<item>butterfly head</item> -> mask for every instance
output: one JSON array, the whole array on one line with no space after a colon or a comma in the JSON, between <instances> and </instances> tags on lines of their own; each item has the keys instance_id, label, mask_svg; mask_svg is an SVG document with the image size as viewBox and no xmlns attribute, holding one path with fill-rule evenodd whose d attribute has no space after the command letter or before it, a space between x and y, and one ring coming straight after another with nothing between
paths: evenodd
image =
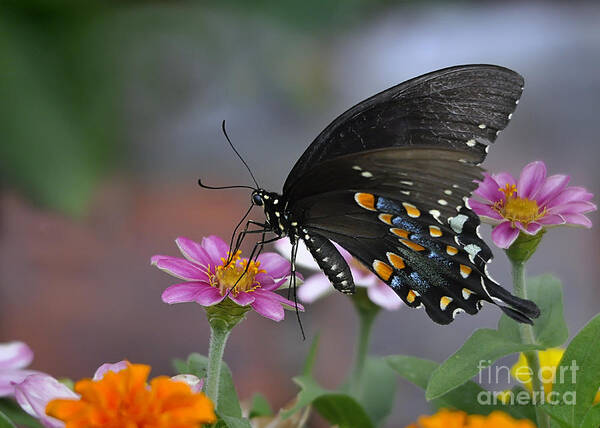
<instances>
[{"instance_id":1,"label":"butterfly head","mask_svg":"<svg viewBox=\"0 0 600 428\"><path fill-rule=\"evenodd\" d=\"M263 206L265 202L265 197L264 199L265 191L261 189L257 189L252 192L251 199L253 205L259 206Z\"/></svg>"}]
</instances>

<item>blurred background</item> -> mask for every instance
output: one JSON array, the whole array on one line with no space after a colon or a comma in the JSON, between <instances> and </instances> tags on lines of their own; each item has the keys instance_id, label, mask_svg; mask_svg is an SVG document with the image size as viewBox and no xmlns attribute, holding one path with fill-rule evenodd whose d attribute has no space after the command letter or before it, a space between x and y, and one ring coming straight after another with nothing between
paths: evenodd
<instances>
[{"instance_id":1,"label":"blurred background","mask_svg":"<svg viewBox=\"0 0 600 428\"><path fill-rule=\"evenodd\" d=\"M525 91L513 120L494 146L485 164L490 171L507 170L516 174L529 160L544 159L551 173L570 173L572 183L600 193L598 118L600 100L600 3L519 2L339 1L127 1L5 0L0 7L0 341L25 340L36 352L34 367L57 376L89 377L101 362L127 360L152 364L154 374L171 373L170 358L207 350L208 326L202 309L194 304L168 306L160 301L161 292L174 281L149 265L151 254L178 254L173 240L179 235L198 240L211 233L227 237L250 203L247 190L207 191L196 186L199 176L212 185L250 184L250 177L226 144L219 127L226 118L230 136L253 169L262 186L278 192L294 162L313 139L338 114L368 96L417 75L443 67L466 63L493 63L510 67L526 77ZM242 399L259 390L277 407L289 401L298 391L289 378L298 374L312 338L322 333L316 375L325 386L336 387L350 368L357 322L351 303L343 295L332 295L308 307L302 318L308 341L303 341L293 313L278 325L253 313L233 333L225 355ZM573 335L599 310L600 229L559 229L548 233L529 267L531 275L551 271L564 280L567 318ZM463 316L447 328L431 323L423 311L405 309L383 313L376 322L371 352L378 355L402 353L442 361L457 349L476 327L495 326L501 312L488 307L475 318ZM402 426L428 410L422 391L401 380L389 427ZM501 283L509 284L509 265L499 250L490 270Z\"/></svg>"}]
</instances>

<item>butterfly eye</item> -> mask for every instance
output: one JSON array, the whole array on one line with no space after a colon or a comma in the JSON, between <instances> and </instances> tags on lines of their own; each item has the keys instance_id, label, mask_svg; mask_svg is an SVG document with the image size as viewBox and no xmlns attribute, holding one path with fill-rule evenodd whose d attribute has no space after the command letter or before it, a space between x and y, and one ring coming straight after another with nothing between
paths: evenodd
<instances>
[{"instance_id":1,"label":"butterfly eye","mask_svg":"<svg viewBox=\"0 0 600 428\"><path fill-rule=\"evenodd\" d=\"M252 196L252 200L253 204L258 206L262 206L264 203L263 199L261 195L257 193L254 193Z\"/></svg>"}]
</instances>

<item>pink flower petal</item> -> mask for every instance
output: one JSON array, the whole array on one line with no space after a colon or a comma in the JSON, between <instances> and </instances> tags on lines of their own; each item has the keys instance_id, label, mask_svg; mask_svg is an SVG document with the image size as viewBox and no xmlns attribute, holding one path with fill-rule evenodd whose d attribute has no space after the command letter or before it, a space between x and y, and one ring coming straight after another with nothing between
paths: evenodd
<instances>
[{"instance_id":1,"label":"pink flower petal","mask_svg":"<svg viewBox=\"0 0 600 428\"><path fill-rule=\"evenodd\" d=\"M353 259L349 264L352 276L354 280L356 286L367 287L367 288L372 286L381 281L374 274L362 267L358 267L359 262Z\"/></svg>"},{"instance_id":2,"label":"pink flower petal","mask_svg":"<svg viewBox=\"0 0 600 428\"><path fill-rule=\"evenodd\" d=\"M130 362L123 360L116 363L105 363L100 366L96 371L93 377L94 382L102 379L106 373L110 371L116 373L127 368Z\"/></svg>"},{"instance_id":3,"label":"pink flower petal","mask_svg":"<svg viewBox=\"0 0 600 428\"><path fill-rule=\"evenodd\" d=\"M211 262L212 266L222 265L223 263L221 259L228 257L229 246L223 239L215 235L211 235L211 236L203 238L201 246L205 251Z\"/></svg>"},{"instance_id":4,"label":"pink flower petal","mask_svg":"<svg viewBox=\"0 0 600 428\"><path fill-rule=\"evenodd\" d=\"M516 181L512 176L512 175L506 172L499 172L501 173L494 174L493 173L492 178L496 181L499 186L499 188L506 188L507 183L511 188L514 184L516 187Z\"/></svg>"},{"instance_id":5,"label":"pink flower petal","mask_svg":"<svg viewBox=\"0 0 600 428\"><path fill-rule=\"evenodd\" d=\"M566 214L562 216L565 218L567 224L581 226L588 228L592 228L592 222L586 216L582 214L577 213L575 214Z\"/></svg>"},{"instance_id":6,"label":"pink flower petal","mask_svg":"<svg viewBox=\"0 0 600 428\"><path fill-rule=\"evenodd\" d=\"M584 201L573 201L562 205L551 207L553 208L548 209L548 212L554 214L574 214L585 213L597 210L596 205L590 202Z\"/></svg>"},{"instance_id":7,"label":"pink flower petal","mask_svg":"<svg viewBox=\"0 0 600 428\"><path fill-rule=\"evenodd\" d=\"M510 222L507 221L500 224L493 229L492 234L492 239L495 244L499 247L504 249L509 248L519 235L519 228L513 228Z\"/></svg>"},{"instance_id":8,"label":"pink flower petal","mask_svg":"<svg viewBox=\"0 0 600 428\"><path fill-rule=\"evenodd\" d=\"M471 198L468 201L470 208L479 216L487 217L493 219L497 220L501 220L504 218L489 205L480 202Z\"/></svg>"},{"instance_id":9,"label":"pink flower petal","mask_svg":"<svg viewBox=\"0 0 600 428\"><path fill-rule=\"evenodd\" d=\"M546 165L541 161L534 161L525 166L521 173L517 187L517 193L519 197L524 198L533 199L544 183L546 176Z\"/></svg>"},{"instance_id":10,"label":"pink flower petal","mask_svg":"<svg viewBox=\"0 0 600 428\"><path fill-rule=\"evenodd\" d=\"M206 251L200 244L187 238L183 237L178 237L175 241L179 249L186 259L206 267L208 267L211 262L211 260Z\"/></svg>"},{"instance_id":11,"label":"pink flower petal","mask_svg":"<svg viewBox=\"0 0 600 428\"><path fill-rule=\"evenodd\" d=\"M387 310L396 310L400 308L403 303L399 296L387 285L379 280L375 285L367 288L367 293L370 300L374 303L378 305Z\"/></svg>"},{"instance_id":12,"label":"pink flower petal","mask_svg":"<svg viewBox=\"0 0 600 428\"><path fill-rule=\"evenodd\" d=\"M260 262L260 269L264 269L267 273L269 275L274 278L281 278L290 274L291 268L290 262L280 255L272 252L268 252L260 255L257 260Z\"/></svg>"},{"instance_id":13,"label":"pink flower petal","mask_svg":"<svg viewBox=\"0 0 600 428\"><path fill-rule=\"evenodd\" d=\"M538 206L543 207L546 203L546 202L557 196L559 194L565 189L570 179L570 177L566 175L559 174L551 176L546 179L538 193L536 194L535 198L537 202Z\"/></svg>"},{"instance_id":14,"label":"pink flower petal","mask_svg":"<svg viewBox=\"0 0 600 428\"><path fill-rule=\"evenodd\" d=\"M285 310L286 309L294 310L297 308L296 307L293 301L286 298L282 296L277 293L271 293L270 296L271 297L279 302L283 305ZM297 306L299 311L304 311L304 308L302 304L298 303Z\"/></svg>"},{"instance_id":15,"label":"pink flower petal","mask_svg":"<svg viewBox=\"0 0 600 428\"><path fill-rule=\"evenodd\" d=\"M29 346L22 342L16 341L5 343L0 344L0 370L9 369L17 369L27 367L33 360L33 352Z\"/></svg>"},{"instance_id":16,"label":"pink flower petal","mask_svg":"<svg viewBox=\"0 0 600 428\"><path fill-rule=\"evenodd\" d=\"M28 376L35 374L39 374L40 372L32 370L16 369L11 369L9 370L4 370L0 371L0 397L13 396L15 392L15 385L20 383L24 381Z\"/></svg>"},{"instance_id":17,"label":"pink flower petal","mask_svg":"<svg viewBox=\"0 0 600 428\"><path fill-rule=\"evenodd\" d=\"M311 303L320 298L330 293L333 289L330 282L325 275L321 273L310 276L298 289L297 295L300 301L307 303Z\"/></svg>"},{"instance_id":18,"label":"pink flower petal","mask_svg":"<svg viewBox=\"0 0 600 428\"><path fill-rule=\"evenodd\" d=\"M48 416L45 413L45 408L49 401L60 398L71 399L79 399L78 395L49 375L43 374L36 374L27 377L24 381L15 386L15 396L22 409L31 415L39 419L45 427L56 428L65 426L63 422Z\"/></svg>"},{"instance_id":19,"label":"pink flower petal","mask_svg":"<svg viewBox=\"0 0 600 428\"><path fill-rule=\"evenodd\" d=\"M207 273L198 265L184 259L173 257L161 256L158 258L153 258L153 264L162 270L171 275L184 280L200 280L204 281L208 280Z\"/></svg>"},{"instance_id":20,"label":"pink flower petal","mask_svg":"<svg viewBox=\"0 0 600 428\"><path fill-rule=\"evenodd\" d=\"M194 375L190 374L180 374L175 376L171 377L171 380L186 383L191 388L192 392L197 393L202 391L203 383L204 385L204 380Z\"/></svg>"},{"instance_id":21,"label":"pink flower petal","mask_svg":"<svg viewBox=\"0 0 600 428\"><path fill-rule=\"evenodd\" d=\"M479 182L479 186L473 193L478 196L485 200L493 202L499 201L505 199L505 194L498 190L502 187L497 182L493 177L486 173L485 172L483 181Z\"/></svg>"},{"instance_id":22,"label":"pink flower petal","mask_svg":"<svg viewBox=\"0 0 600 428\"><path fill-rule=\"evenodd\" d=\"M565 219L561 215L555 214L549 214L537 220L537 222L543 225L560 225L565 223Z\"/></svg>"},{"instance_id":23,"label":"pink flower petal","mask_svg":"<svg viewBox=\"0 0 600 428\"><path fill-rule=\"evenodd\" d=\"M565 189L556 196L548 201L546 205L548 209L552 208L556 206L564 205L571 202L588 201L592 199L593 195L584 188L580 187L568 187Z\"/></svg>"},{"instance_id":24,"label":"pink flower petal","mask_svg":"<svg viewBox=\"0 0 600 428\"><path fill-rule=\"evenodd\" d=\"M536 234L541 230L542 226L540 223L534 222L529 223L527 226L524 225L520 222L515 222L515 223L519 229L527 234L531 235L535 235Z\"/></svg>"},{"instance_id":25,"label":"pink flower petal","mask_svg":"<svg viewBox=\"0 0 600 428\"><path fill-rule=\"evenodd\" d=\"M350 264L353 259L353 256L345 249L341 246L335 242L332 241L337 250L338 250L347 263L349 263Z\"/></svg>"},{"instance_id":26,"label":"pink flower petal","mask_svg":"<svg viewBox=\"0 0 600 428\"><path fill-rule=\"evenodd\" d=\"M217 288L210 286L208 282L200 281L195 281L172 285L163 292L161 297L164 302L169 304L195 302L203 306L210 306L220 302L224 299L220 292Z\"/></svg>"},{"instance_id":27,"label":"pink flower petal","mask_svg":"<svg viewBox=\"0 0 600 428\"><path fill-rule=\"evenodd\" d=\"M277 290L289 281L291 277L286 277L276 281L272 281L269 283L259 281L261 285L261 290L272 291ZM297 286L303 282L303 277L300 273L296 272ZM258 274L256 278L258 281Z\"/></svg>"},{"instance_id":28,"label":"pink flower petal","mask_svg":"<svg viewBox=\"0 0 600 428\"><path fill-rule=\"evenodd\" d=\"M284 310L280 302L276 299L270 295L274 293L257 290L254 294L254 301L251 306L256 312L265 317L271 319L275 321L280 321L284 319Z\"/></svg>"},{"instance_id":29,"label":"pink flower petal","mask_svg":"<svg viewBox=\"0 0 600 428\"><path fill-rule=\"evenodd\" d=\"M241 306L246 306L254 302L255 300L256 291L254 292L242 292L244 291L237 293L237 296L232 292L229 293L229 298L237 304Z\"/></svg>"}]
</instances>

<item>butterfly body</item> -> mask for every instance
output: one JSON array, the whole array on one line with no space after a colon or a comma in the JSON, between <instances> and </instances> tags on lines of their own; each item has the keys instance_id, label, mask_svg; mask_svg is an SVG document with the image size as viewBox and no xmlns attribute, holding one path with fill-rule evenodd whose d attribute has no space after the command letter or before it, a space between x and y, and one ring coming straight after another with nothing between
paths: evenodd
<instances>
[{"instance_id":1,"label":"butterfly body","mask_svg":"<svg viewBox=\"0 0 600 428\"><path fill-rule=\"evenodd\" d=\"M333 244L339 244L395 291L409 307L424 307L430 318L439 324L449 324L459 312L477 313L484 301L497 305L508 315L521 322L529 322L540 313L534 303L513 296L490 278L486 268L493 255L478 233L479 219L468 207L468 199L483 171L479 166L497 135L508 123L522 92L523 79L517 73L501 67L485 65L468 65L440 70L403 83L365 100L341 115L319 135L300 158L289 175L280 194L257 189L252 194L252 203L263 207L266 220L262 230L274 233L277 238L288 236L292 244L292 268L298 242L303 241L323 271L337 290L350 294L354 292L354 283L347 263Z\"/></svg>"}]
</instances>

